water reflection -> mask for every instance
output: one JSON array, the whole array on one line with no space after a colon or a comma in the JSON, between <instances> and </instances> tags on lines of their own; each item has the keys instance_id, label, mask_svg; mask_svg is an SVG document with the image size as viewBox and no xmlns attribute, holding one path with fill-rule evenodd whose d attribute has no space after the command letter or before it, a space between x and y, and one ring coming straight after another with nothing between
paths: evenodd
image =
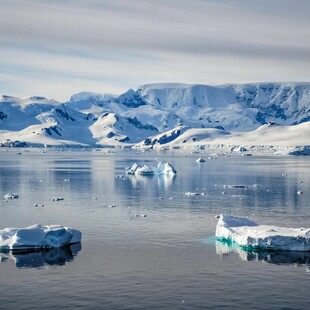
<instances>
[{"instance_id":1,"label":"water reflection","mask_svg":"<svg viewBox=\"0 0 310 310\"><path fill-rule=\"evenodd\" d=\"M67 263L72 262L77 254L81 249L81 243L77 243L72 245L59 248L52 249L44 251L24 252L0 252L0 262L3 263L12 260L15 262L17 268L37 268L42 267L47 265L52 266L54 265L59 266L64 265Z\"/></svg>"},{"instance_id":2,"label":"water reflection","mask_svg":"<svg viewBox=\"0 0 310 310\"><path fill-rule=\"evenodd\" d=\"M141 175L137 174L139 175L129 175L127 176L131 183L133 188L140 187L138 186L142 185L147 187L151 185L151 180L156 182L158 188L160 189L164 189L166 190L170 188L172 184L176 177L175 175Z\"/></svg>"},{"instance_id":3,"label":"water reflection","mask_svg":"<svg viewBox=\"0 0 310 310\"><path fill-rule=\"evenodd\" d=\"M217 254L224 256L232 254L238 254L240 259L244 261L260 261L272 264L283 265L288 265L305 266L310 267L310 252L305 252L283 251L247 251L234 242L228 241L222 241L216 240L215 242Z\"/></svg>"}]
</instances>

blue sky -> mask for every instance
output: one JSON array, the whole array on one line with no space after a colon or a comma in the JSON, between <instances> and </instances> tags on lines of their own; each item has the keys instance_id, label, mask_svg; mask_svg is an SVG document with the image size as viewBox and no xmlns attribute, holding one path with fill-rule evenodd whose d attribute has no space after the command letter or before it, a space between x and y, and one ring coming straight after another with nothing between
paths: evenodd
<instances>
[{"instance_id":1,"label":"blue sky","mask_svg":"<svg viewBox=\"0 0 310 310\"><path fill-rule=\"evenodd\" d=\"M80 91L89 91L120 94L130 88L136 88L142 84L157 82L171 82L198 83L214 85L218 84L266 81L310 81L310 0L212 0L41 0L0 0L0 94L19 96L41 95L63 101L69 99L71 95Z\"/></svg>"}]
</instances>

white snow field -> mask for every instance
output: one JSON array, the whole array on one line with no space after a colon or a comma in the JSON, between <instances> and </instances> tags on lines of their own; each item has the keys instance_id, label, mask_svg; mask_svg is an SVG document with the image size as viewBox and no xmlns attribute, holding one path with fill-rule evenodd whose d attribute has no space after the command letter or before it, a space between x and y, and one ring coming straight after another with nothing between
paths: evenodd
<instances>
[{"instance_id":1,"label":"white snow field","mask_svg":"<svg viewBox=\"0 0 310 310\"><path fill-rule=\"evenodd\" d=\"M68 102L62 103L37 96L22 98L7 96L0 97L0 146L74 146L143 147L155 148L159 147L192 148L201 145L211 149L241 147L252 151L267 150L291 152L290 147L309 147L310 122L310 83L272 83L238 84L217 86L164 83L143 85L136 90L131 89L118 96L114 95L83 92L72 96ZM306 155L310 152L299 152L299 155Z\"/></svg>"},{"instance_id":2,"label":"white snow field","mask_svg":"<svg viewBox=\"0 0 310 310\"><path fill-rule=\"evenodd\" d=\"M255 249L260 250L274 250L297 251L310 251L310 228L307 229L303 228L288 228L269 225L259 225L245 218L243 218L221 214L219 218L216 228L215 236L223 240L236 242L240 246L245 249L251 250Z\"/></svg>"},{"instance_id":3,"label":"white snow field","mask_svg":"<svg viewBox=\"0 0 310 310\"><path fill-rule=\"evenodd\" d=\"M170 163L166 162L159 162L157 166L158 167L150 167L146 165L139 166L136 162L126 171L126 174L133 175L173 175L178 174L176 170Z\"/></svg>"},{"instance_id":4,"label":"white snow field","mask_svg":"<svg viewBox=\"0 0 310 310\"><path fill-rule=\"evenodd\" d=\"M31 226L23 228L5 228L0 231L0 250L2 251L35 250L56 248L81 242L82 233L79 230L68 227L64 227L59 225L52 225L44 226L40 224L36 224Z\"/></svg>"}]
</instances>

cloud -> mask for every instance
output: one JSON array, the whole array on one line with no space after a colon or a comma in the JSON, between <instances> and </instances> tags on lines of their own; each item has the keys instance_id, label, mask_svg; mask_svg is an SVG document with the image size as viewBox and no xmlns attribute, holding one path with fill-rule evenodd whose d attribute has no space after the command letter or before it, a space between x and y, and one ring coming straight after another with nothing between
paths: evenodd
<instances>
[{"instance_id":1,"label":"cloud","mask_svg":"<svg viewBox=\"0 0 310 310\"><path fill-rule=\"evenodd\" d=\"M20 0L2 0L0 20L0 71L11 76L20 77L27 85L28 90L37 93L35 81L40 80L52 86L43 88L46 92L62 99L71 95L72 85L77 83L81 90L92 88L99 92L109 91L108 87L116 91L122 91L130 87L136 87L143 83L170 81L196 83L220 83L262 80L310 80L310 32L309 28L310 12L309 1L274 0L270 1L264 0L258 2L241 0L232 1L182 0L133 0L129 1L113 0L78 0L74 1ZM2 74L1 78L3 91L14 89ZM63 80L61 91L62 95L57 94L58 83L52 83L58 79ZM17 95L22 95L22 85L16 85Z\"/></svg>"}]
</instances>

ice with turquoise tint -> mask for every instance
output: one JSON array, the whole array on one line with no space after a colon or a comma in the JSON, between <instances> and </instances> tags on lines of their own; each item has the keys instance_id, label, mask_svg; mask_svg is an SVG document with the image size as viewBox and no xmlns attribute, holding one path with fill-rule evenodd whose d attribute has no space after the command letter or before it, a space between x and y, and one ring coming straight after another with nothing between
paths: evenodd
<instances>
[{"instance_id":1,"label":"ice with turquoise tint","mask_svg":"<svg viewBox=\"0 0 310 310\"><path fill-rule=\"evenodd\" d=\"M282 250L289 251L310 251L310 228L307 229L303 228L289 228L270 225L259 225L252 221L246 218L237 217L229 215L221 214L216 227L216 237L217 237L225 241L229 240L235 242L242 247L246 249Z\"/></svg>"}]
</instances>

